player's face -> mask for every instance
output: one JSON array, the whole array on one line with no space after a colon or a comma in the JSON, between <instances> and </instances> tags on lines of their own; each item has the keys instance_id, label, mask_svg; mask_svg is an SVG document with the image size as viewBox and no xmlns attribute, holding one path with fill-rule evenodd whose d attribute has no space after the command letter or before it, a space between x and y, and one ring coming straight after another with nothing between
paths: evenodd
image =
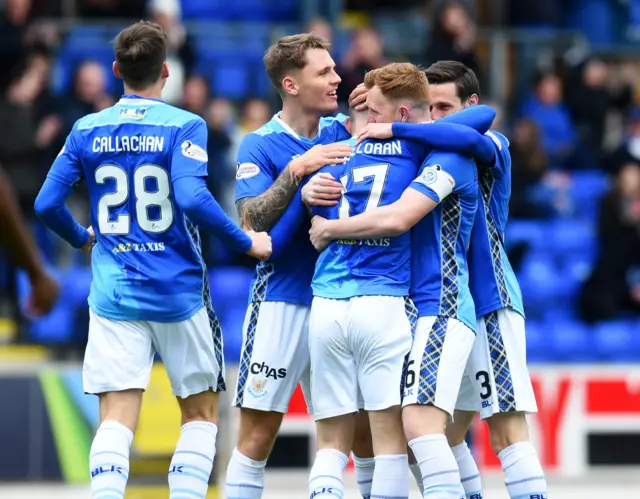
<instances>
[{"instance_id":1,"label":"player's face","mask_svg":"<svg viewBox=\"0 0 640 499\"><path fill-rule=\"evenodd\" d=\"M329 53L325 50L321 49L311 49L306 52L307 63L305 67L299 71L295 78L298 85L298 96L300 104L306 109L314 110L320 113L324 113L334 111L338 106L337 96L336 92L341 79L336 72L336 65Z\"/></svg>"},{"instance_id":2,"label":"player's face","mask_svg":"<svg viewBox=\"0 0 640 499\"><path fill-rule=\"evenodd\" d=\"M458 96L455 83L445 83L443 84L433 84L429 86L430 90L430 101L431 119L436 120L440 119L448 115L461 110L466 107Z\"/></svg>"},{"instance_id":3,"label":"player's face","mask_svg":"<svg viewBox=\"0 0 640 499\"><path fill-rule=\"evenodd\" d=\"M400 106L384 96L377 86L373 86L368 92L366 101L368 108L368 123L391 123L395 121L406 121L399 117L400 110Z\"/></svg>"}]
</instances>

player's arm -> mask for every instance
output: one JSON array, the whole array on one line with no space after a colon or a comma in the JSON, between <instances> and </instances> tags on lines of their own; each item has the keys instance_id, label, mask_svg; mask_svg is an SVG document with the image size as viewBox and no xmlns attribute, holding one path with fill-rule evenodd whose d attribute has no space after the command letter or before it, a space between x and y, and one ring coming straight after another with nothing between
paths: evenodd
<instances>
[{"instance_id":1,"label":"player's arm","mask_svg":"<svg viewBox=\"0 0 640 499\"><path fill-rule=\"evenodd\" d=\"M266 154L258 144L259 136L249 133L241 145L238 157L239 168L236 185L236 204L243 226L259 231L270 231L288 207L302 179L327 164L338 164L351 154L352 147L345 144L318 145L290 162L280 174L273 181L273 172Z\"/></svg>"},{"instance_id":2,"label":"player's arm","mask_svg":"<svg viewBox=\"0 0 640 499\"><path fill-rule=\"evenodd\" d=\"M270 242L267 249L255 251L253 238L244 232L227 216L208 189L206 184L207 172L207 130L204 121L200 119L194 119L183 127L178 133L172 156L172 181L175 201L188 218L199 226L215 235L231 248L240 253L249 253L259 258L267 258L270 253Z\"/></svg>"},{"instance_id":3,"label":"player's arm","mask_svg":"<svg viewBox=\"0 0 640 499\"><path fill-rule=\"evenodd\" d=\"M313 220L312 238L319 240L352 239L361 239L393 237L408 231L449 195L453 192L458 181L466 182L476 174L469 165L470 160L460 155L450 152L438 151L431 154L423 164L419 175L404 192L399 200L389 205L370 210L353 217L337 220ZM321 227L314 227L319 223Z\"/></svg>"},{"instance_id":4,"label":"player's arm","mask_svg":"<svg viewBox=\"0 0 640 499\"><path fill-rule=\"evenodd\" d=\"M71 194L77 184L83 180L83 173L79 158L78 149L76 142L74 126L66 141L62 150L52 165L43 185L35 201L34 208L36 214L46 226L75 248L83 248L88 249L87 245L92 242L92 236L90 232L75 220L65 204L66 200Z\"/></svg>"},{"instance_id":5,"label":"player's arm","mask_svg":"<svg viewBox=\"0 0 640 499\"><path fill-rule=\"evenodd\" d=\"M494 110L488 106L478 106L471 106L461 111L454 113L434 122L421 124L403 123L393 123L392 128L393 136L413 140L434 148L470 155L477 159L479 163L486 165L494 163L495 149L492 139L484 134L488 131L496 114Z\"/></svg>"},{"instance_id":6,"label":"player's arm","mask_svg":"<svg viewBox=\"0 0 640 499\"><path fill-rule=\"evenodd\" d=\"M271 255L271 259L275 259L279 257L290 241L300 225L308 218L308 212L306 207L302 201L300 188L294 196L289 206L270 232L269 233L272 239L273 251Z\"/></svg>"}]
</instances>

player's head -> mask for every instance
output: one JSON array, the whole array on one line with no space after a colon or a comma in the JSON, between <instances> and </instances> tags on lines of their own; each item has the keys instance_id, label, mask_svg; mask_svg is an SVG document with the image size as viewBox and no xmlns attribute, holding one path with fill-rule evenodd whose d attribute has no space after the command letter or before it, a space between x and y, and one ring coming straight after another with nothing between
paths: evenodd
<instances>
[{"instance_id":1,"label":"player's head","mask_svg":"<svg viewBox=\"0 0 640 499\"><path fill-rule=\"evenodd\" d=\"M368 123L389 123L397 121L410 122L421 122L429 119L429 85L423 70L410 63L392 63L369 72L365 76L365 85L367 89Z\"/></svg>"},{"instance_id":2,"label":"player's head","mask_svg":"<svg viewBox=\"0 0 640 499\"><path fill-rule=\"evenodd\" d=\"M166 62L167 52L167 35L160 25L146 21L141 21L130 26L119 33L114 40L115 61L113 65L113 70L116 76L123 79L127 91L144 91L156 86L162 87L169 75L168 67Z\"/></svg>"},{"instance_id":3,"label":"player's head","mask_svg":"<svg viewBox=\"0 0 640 499\"><path fill-rule=\"evenodd\" d=\"M430 66L425 72L430 85L431 101L431 118L436 120L455 112L459 111L469 106L478 104L480 92L480 87L478 79L474 71L458 61L439 61Z\"/></svg>"},{"instance_id":4,"label":"player's head","mask_svg":"<svg viewBox=\"0 0 640 499\"><path fill-rule=\"evenodd\" d=\"M304 33L281 38L278 42L268 48L264 57L265 68L272 82L280 94L283 100L295 99L299 106L308 111L313 111L323 114L338 109L336 90L341 80L336 71L336 65L329 52L331 45L325 38L314 33Z\"/></svg>"}]
</instances>

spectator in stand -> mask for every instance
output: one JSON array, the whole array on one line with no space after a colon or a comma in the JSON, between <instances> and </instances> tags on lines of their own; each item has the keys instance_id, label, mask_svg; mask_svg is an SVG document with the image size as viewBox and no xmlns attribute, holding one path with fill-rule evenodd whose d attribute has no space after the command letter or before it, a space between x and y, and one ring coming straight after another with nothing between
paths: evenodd
<instances>
[{"instance_id":1,"label":"spectator in stand","mask_svg":"<svg viewBox=\"0 0 640 499\"><path fill-rule=\"evenodd\" d=\"M542 146L549 158L549 167L555 169L566 169L570 167L577 144L577 134L569 111L563 101L561 80L554 74L548 73L540 76L536 82L534 95L524 104L522 115L536 123L541 133Z\"/></svg>"},{"instance_id":2,"label":"spectator in stand","mask_svg":"<svg viewBox=\"0 0 640 499\"><path fill-rule=\"evenodd\" d=\"M207 105L209 98L209 85L207 81L204 77L195 75L188 78L184 87L181 107L186 110L198 115L204 117L207 109Z\"/></svg>"},{"instance_id":3,"label":"spectator in stand","mask_svg":"<svg viewBox=\"0 0 640 499\"><path fill-rule=\"evenodd\" d=\"M149 4L149 10L153 21L163 27L168 37L168 47L167 62L169 66L170 76L167 80L163 92L163 99L169 103L175 105L181 101L186 78L192 73L195 62L195 55L186 31L181 21L181 8L179 0L151 0Z\"/></svg>"},{"instance_id":4,"label":"spectator in stand","mask_svg":"<svg viewBox=\"0 0 640 499\"><path fill-rule=\"evenodd\" d=\"M249 133L255 131L271 119L271 110L268 103L262 99L250 99L245 103L241 117L240 126L243 133Z\"/></svg>"},{"instance_id":5,"label":"spectator in stand","mask_svg":"<svg viewBox=\"0 0 640 499\"><path fill-rule=\"evenodd\" d=\"M388 63L384 56L384 51L383 40L376 31L371 28L362 28L354 31L351 43L345 55L339 63L338 73L342 79L342 81L338 88L338 99L341 104L347 104L349 95L357 86L363 82L365 73Z\"/></svg>"},{"instance_id":6,"label":"spectator in stand","mask_svg":"<svg viewBox=\"0 0 640 499\"><path fill-rule=\"evenodd\" d=\"M621 145L611 154L606 159L604 163L605 170L609 173L615 175L626 165L632 163L640 166L640 107L632 107L626 118L626 123L623 141Z\"/></svg>"},{"instance_id":7,"label":"spectator in stand","mask_svg":"<svg viewBox=\"0 0 640 499\"><path fill-rule=\"evenodd\" d=\"M595 58L586 61L573 69L565 80L565 87L566 103L576 127L580 147L578 149L581 168L599 168L603 157L603 145L605 133L605 125L608 114L613 110L623 110L631 103L633 95L632 82L621 80L623 84L616 89L610 87L612 68L605 62Z\"/></svg>"},{"instance_id":8,"label":"spectator in stand","mask_svg":"<svg viewBox=\"0 0 640 499\"><path fill-rule=\"evenodd\" d=\"M30 0L6 0L4 4L4 10L0 16L0 92L4 93L9 84L24 70L24 63L27 58L29 48L26 43L27 39L28 21L31 5Z\"/></svg>"},{"instance_id":9,"label":"spectator in stand","mask_svg":"<svg viewBox=\"0 0 640 499\"><path fill-rule=\"evenodd\" d=\"M310 33L315 33L325 38L331 43L333 43L333 29L326 19L322 18L316 18L308 22L304 31Z\"/></svg>"},{"instance_id":10,"label":"spectator in stand","mask_svg":"<svg viewBox=\"0 0 640 499\"><path fill-rule=\"evenodd\" d=\"M430 31L431 35L426 54L426 59L428 64L441 60L452 60L460 62L473 69L482 84L483 76L475 51L476 37L476 26L469 12L460 1L445 1L436 11L433 17L436 21Z\"/></svg>"},{"instance_id":11,"label":"spectator in stand","mask_svg":"<svg viewBox=\"0 0 640 499\"><path fill-rule=\"evenodd\" d=\"M237 126L234 118L233 107L227 99L218 98L213 100L209 105L205 115L208 127L208 180L209 188L229 216L235 216L235 164L233 159L235 155L235 146L241 139L243 134Z\"/></svg>"},{"instance_id":12,"label":"spectator in stand","mask_svg":"<svg viewBox=\"0 0 640 499\"><path fill-rule=\"evenodd\" d=\"M590 322L612 319L625 312L640 314L640 166L634 162L623 166L619 172L615 186L611 193L602 200L599 226L600 254L593 272L583 287L580 298L580 312L583 319Z\"/></svg>"},{"instance_id":13,"label":"spectator in stand","mask_svg":"<svg viewBox=\"0 0 640 499\"><path fill-rule=\"evenodd\" d=\"M49 63L47 57L41 54L33 54L26 60L26 68L18 77L13 80L0 98L0 162L5 169L16 192L20 207L27 217L31 217L33 213L33 203L50 165L43 164L43 154L53 143L60 130L59 120L49 114L51 104L47 100L45 91L49 73Z\"/></svg>"},{"instance_id":14,"label":"spectator in stand","mask_svg":"<svg viewBox=\"0 0 640 499\"><path fill-rule=\"evenodd\" d=\"M145 17L147 0L77 0L76 5L81 17L102 18L110 18L123 19L123 18L140 20Z\"/></svg>"}]
</instances>

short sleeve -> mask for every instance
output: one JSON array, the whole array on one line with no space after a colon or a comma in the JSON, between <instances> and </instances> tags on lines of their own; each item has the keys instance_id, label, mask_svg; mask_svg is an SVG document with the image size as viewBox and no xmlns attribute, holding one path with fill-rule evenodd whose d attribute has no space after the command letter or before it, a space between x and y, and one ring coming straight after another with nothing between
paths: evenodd
<instances>
[{"instance_id":1,"label":"short sleeve","mask_svg":"<svg viewBox=\"0 0 640 499\"><path fill-rule=\"evenodd\" d=\"M510 144L507 138L499 132L490 131L485 134L494 141L496 152L494 165L492 165L492 169L496 177L500 178L504 176L506 172L510 170L511 166L511 158L509 148Z\"/></svg>"},{"instance_id":2,"label":"short sleeve","mask_svg":"<svg viewBox=\"0 0 640 499\"><path fill-rule=\"evenodd\" d=\"M171 167L173 181L186 176L207 178L207 164L208 160L207 149L207 144L208 132L205 122L201 119L195 119L185 124L177 133L173 147Z\"/></svg>"},{"instance_id":3,"label":"short sleeve","mask_svg":"<svg viewBox=\"0 0 640 499\"><path fill-rule=\"evenodd\" d=\"M251 132L245 136L239 147L236 176L236 200L248 197L255 197L267 190L277 177L277 173L272 162L264 150L264 140L263 136Z\"/></svg>"},{"instance_id":4,"label":"short sleeve","mask_svg":"<svg viewBox=\"0 0 640 499\"><path fill-rule=\"evenodd\" d=\"M458 154L444 151L432 151L424 161L417 177L410 185L410 187L429 197L437 203L441 202L450 194L464 189L475 180L476 174L475 168L471 159Z\"/></svg>"},{"instance_id":5,"label":"short sleeve","mask_svg":"<svg viewBox=\"0 0 640 499\"><path fill-rule=\"evenodd\" d=\"M81 150L78 144L79 139L76 122L68 136L62 149L53 163L47 176L52 179L71 187L78 185L84 178L79 152Z\"/></svg>"}]
</instances>

